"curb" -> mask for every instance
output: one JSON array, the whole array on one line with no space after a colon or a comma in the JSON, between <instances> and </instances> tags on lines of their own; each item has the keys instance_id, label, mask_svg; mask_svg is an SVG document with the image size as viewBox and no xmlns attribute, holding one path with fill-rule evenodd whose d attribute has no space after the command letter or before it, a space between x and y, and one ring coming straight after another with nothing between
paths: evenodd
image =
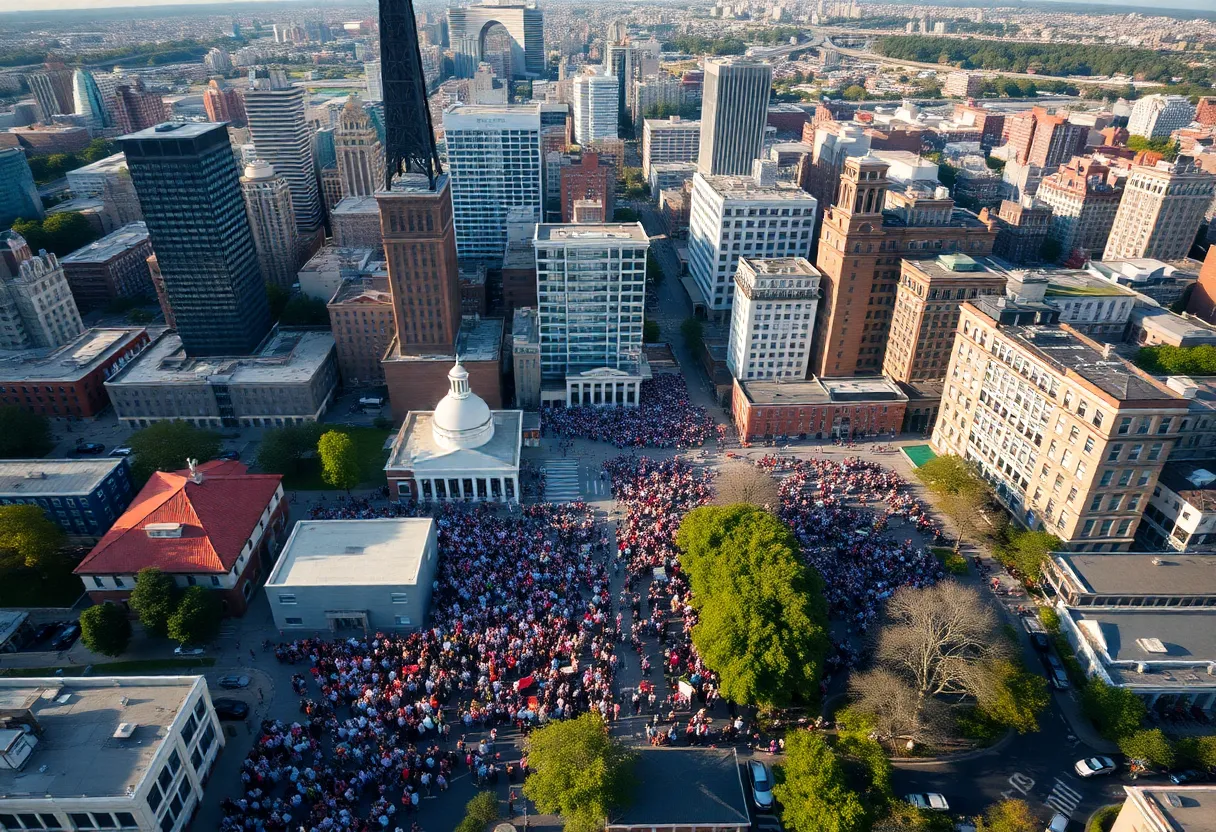
<instances>
[{"instance_id":1,"label":"curb","mask_svg":"<svg viewBox=\"0 0 1216 832\"><path fill-rule=\"evenodd\" d=\"M1001 751L1017 734L1013 729L1009 729L1004 737L992 745L982 749L930 758L905 758L887 757L888 761L894 766L919 766L942 765L971 760Z\"/></svg>"}]
</instances>

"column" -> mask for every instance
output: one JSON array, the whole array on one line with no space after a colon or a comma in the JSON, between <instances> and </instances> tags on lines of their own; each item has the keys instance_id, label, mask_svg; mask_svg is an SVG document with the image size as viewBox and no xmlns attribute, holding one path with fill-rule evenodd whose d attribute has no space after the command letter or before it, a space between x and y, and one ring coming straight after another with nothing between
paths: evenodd
<instances>
[{"instance_id":1,"label":"column","mask_svg":"<svg viewBox=\"0 0 1216 832\"><path fill-rule=\"evenodd\" d=\"M506 483L506 477L498 477L499 487L499 502L508 502Z\"/></svg>"},{"instance_id":2,"label":"column","mask_svg":"<svg viewBox=\"0 0 1216 832\"><path fill-rule=\"evenodd\" d=\"M513 498L516 502L520 502L520 493L518 479L516 475L511 478Z\"/></svg>"},{"instance_id":3,"label":"column","mask_svg":"<svg viewBox=\"0 0 1216 832\"><path fill-rule=\"evenodd\" d=\"M457 494L456 496L463 500L463 478L456 478L457 490Z\"/></svg>"}]
</instances>

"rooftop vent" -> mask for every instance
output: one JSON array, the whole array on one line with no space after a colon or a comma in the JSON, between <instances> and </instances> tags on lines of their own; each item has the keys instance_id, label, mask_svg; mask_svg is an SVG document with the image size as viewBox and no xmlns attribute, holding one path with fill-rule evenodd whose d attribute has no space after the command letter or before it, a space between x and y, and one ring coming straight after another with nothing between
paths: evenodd
<instances>
[{"instance_id":1,"label":"rooftop vent","mask_svg":"<svg viewBox=\"0 0 1216 832\"><path fill-rule=\"evenodd\" d=\"M1166 385L1172 390L1178 393L1188 399L1193 399L1197 397L1199 388L1197 383L1189 377L1185 376L1171 376L1166 379Z\"/></svg>"},{"instance_id":2,"label":"rooftop vent","mask_svg":"<svg viewBox=\"0 0 1216 832\"><path fill-rule=\"evenodd\" d=\"M1216 475L1206 469L1200 468L1191 472L1186 479L1194 486L1198 488L1203 488L1211 484L1216 481Z\"/></svg>"},{"instance_id":3,"label":"rooftop vent","mask_svg":"<svg viewBox=\"0 0 1216 832\"><path fill-rule=\"evenodd\" d=\"M183 527L181 523L160 522L162 523L149 523L144 527L146 533L149 538L181 538Z\"/></svg>"},{"instance_id":4,"label":"rooftop vent","mask_svg":"<svg viewBox=\"0 0 1216 832\"><path fill-rule=\"evenodd\" d=\"M44 471L28 471L25 475L25 479L46 479L48 474Z\"/></svg>"},{"instance_id":5,"label":"rooftop vent","mask_svg":"<svg viewBox=\"0 0 1216 832\"><path fill-rule=\"evenodd\" d=\"M1183 808L1183 802L1179 795L1169 791L1165 796L1172 808Z\"/></svg>"},{"instance_id":6,"label":"rooftop vent","mask_svg":"<svg viewBox=\"0 0 1216 832\"><path fill-rule=\"evenodd\" d=\"M136 723L123 722L118 725L111 738L120 739L129 739L134 733L137 727Z\"/></svg>"},{"instance_id":7,"label":"rooftop vent","mask_svg":"<svg viewBox=\"0 0 1216 832\"><path fill-rule=\"evenodd\" d=\"M1168 653L1167 649L1160 639L1156 638L1140 638L1136 640L1137 645L1144 651L1149 653L1164 654Z\"/></svg>"}]
</instances>

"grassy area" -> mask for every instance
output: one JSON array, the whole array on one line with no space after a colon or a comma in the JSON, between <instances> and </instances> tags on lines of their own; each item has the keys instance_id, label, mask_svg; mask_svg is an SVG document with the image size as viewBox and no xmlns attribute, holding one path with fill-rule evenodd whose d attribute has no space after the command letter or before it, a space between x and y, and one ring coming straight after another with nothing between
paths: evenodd
<instances>
[{"instance_id":1,"label":"grassy area","mask_svg":"<svg viewBox=\"0 0 1216 832\"><path fill-rule=\"evenodd\" d=\"M1101 808L1092 815L1086 827L1085 832L1109 832L1115 821L1121 809L1123 804L1112 804Z\"/></svg>"},{"instance_id":2,"label":"grassy area","mask_svg":"<svg viewBox=\"0 0 1216 832\"><path fill-rule=\"evenodd\" d=\"M353 442L361 473L360 486L377 486L385 483L383 470L389 452L384 449L384 444L392 431L362 427L338 427L333 428L349 435ZM329 486L324 483L321 477L320 459L315 457L301 461L299 473L284 474L283 485L286 490L328 490Z\"/></svg>"},{"instance_id":3,"label":"grassy area","mask_svg":"<svg viewBox=\"0 0 1216 832\"><path fill-rule=\"evenodd\" d=\"M954 575L966 575L968 572L968 566L965 556L957 553L952 549L947 547L933 547L932 551L945 567L947 571Z\"/></svg>"},{"instance_id":4,"label":"grassy area","mask_svg":"<svg viewBox=\"0 0 1216 832\"><path fill-rule=\"evenodd\" d=\"M937 457L929 445L912 445L910 446L905 446L901 449L913 466L918 468L926 462Z\"/></svg>"},{"instance_id":5,"label":"grassy area","mask_svg":"<svg viewBox=\"0 0 1216 832\"><path fill-rule=\"evenodd\" d=\"M45 575L35 570L19 569L4 573L0 578L0 607L71 607L85 591L80 578L72 573L73 562L65 559L61 563L48 570Z\"/></svg>"},{"instance_id":6,"label":"grassy area","mask_svg":"<svg viewBox=\"0 0 1216 832\"><path fill-rule=\"evenodd\" d=\"M92 665L91 675L123 675L156 674L168 671L195 670L214 666L217 659L208 657L178 658L156 659L109 662ZM0 671L0 675L11 677L82 676L86 667L81 665L68 665L59 667L23 668L11 668Z\"/></svg>"}]
</instances>

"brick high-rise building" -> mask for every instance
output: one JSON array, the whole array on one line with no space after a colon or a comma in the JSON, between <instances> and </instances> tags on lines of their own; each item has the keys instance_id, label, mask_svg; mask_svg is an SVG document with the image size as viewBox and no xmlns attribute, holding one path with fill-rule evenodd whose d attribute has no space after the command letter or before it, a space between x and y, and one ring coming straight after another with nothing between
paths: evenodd
<instances>
[{"instance_id":1,"label":"brick high-rise building","mask_svg":"<svg viewBox=\"0 0 1216 832\"><path fill-rule=\"evenodd\" d=\"M901 257L937 253L960 252L975 257L990 255L996 233L994 224L981 222L974 214L955 207L944 188L923 187L923 183L909 182L901 188L889 190L887 163L872 156L845 159L837 202L825 214L815 263L822 274L822 294L815 331L811 373L823 377L875 375L881 372L898 282Z\"/></svg>"},{"instance_id":2,"label":"brick high-rise building","mask_svg":"<svg viewBox=\"0 0 1216 832\"><path fill-rule=\"evenodd\" d=\"M1050 531L1074 551L1127 551L1131 547L1147 501L1178 437L1190 401L1104 347L1066 327L1045 326L1043 304L1024 305L1002 298L978 298L963 304L931 445L938 454L957 454L975 463L1013 514L1032 528Z\"/></svg>"},{"instance_id":3,"label":"brick high-rise building","mask_svg":"<svg viewBox=\"0 0 1216 832\"><path fill-rule=\"evenodd\" d=\"M1005 120L1004 135L1008 144L1012 146L1017 161L1051 169L1066 162L1082 150L1088 135L1088 126L1070 123L1064 114L1050 115L1044 108L1035 106L1032 110L1009 115Z\"/></svg>"},{"instance_id":4,"label":"brick high-rise building","mask_svg":"<svg viewBox=\"0 0 1216 832\"><path fill-rule=\"evenodd\" d=\"M994 213L987 208L980 214L981 220L991 217L995 219L997 231L993 246L993 254L1015 264L1031 265L1040 262L1042 248L1047 238L1052 216L1052 208L1032 197L1027 197L1020 201L1003 200Z\"/></svg>"},{"instance_id":5,"label":"brick high-rise building","mask_svg":"<svg viewBox=\"0 0 1216 832\"><path fill-rule=\"evenodd\" d=\"M347 387L383 385L385 377L381 363L395 332L392 297L384 278L364 277L343 282L328 303L331 327L335 341L339 366L343 383Z\"/></svg>"},{"instance_id":6,"label":"brick high-rise building","mask_svg":"<svg viewBox=\"0 0 1216 832\"><path fill-rule=\"evenodd\" d=\"M798 181L801 188L815 197L819 207L819 212L816 219L815 239L817 243L823 219L829 207L834 206L839 190L839 183L845 160L850 157L866 156L871 148L871 136L861 125L851 122L832 122L824 123L816 128L804 127L803 141L813 147L812 153L803 155L799 164Z\"/></svg>"},{"instance_id":7,"label":"brick high-rise building","mask_svg":"<svg viewBox=\"0 0 1216 832\"><path fill-rule=\"evenodd\" d=\"M212 122L229 122L235 127L244 127L246 123L246 116L243 97L235 88L227 86L222 80L212 79L203 95L203 101L208 120Z\"/></svg>"},{"instance_id":8,"label":"brick high-rise building","mask_svg":"<svg viewBox=\"0 0 1216 832\"><path fill-rule=\"evenodd\" d=\"M1006 117L1004 113L977 104L970 99L966 103L956 103L953 112L954 121L959 124L966 125L972 125L981 132L981 145L986 151L1001 144L1003 135Z\"/></svg>"},{"instance_id":9,"label":"brick high-rise building","mask_svg":"<svg viewBox=\"0 0 1216 832\"><path fill-rule=\"evenodd\" d=\"M1043 178L1036 193L1037 198L1051 207L1052 214L1048 235L1059 247L1061 258L1067 258L1076 250L1084 251L1086 257L1100 256L1106 246L1123 194L1123 188L1110 183L1110 168L1090 157L1075 157L1066 165L1062 166L1054 173Z\"/></svg>"},{"instance_id":10,"label":"brick high-rise building","mask_svg":"<svg viewBox=\"0 0 1216 832\"><path fill-rule=\"evenodd\" d=\"M142 80L136 79L130 84L117 85L115 92L115 112L118 129L123 133L133 133L144 130L166 121L167 113L161 94L145 90Z\"/></svg>"},{"instance_id":11,"label":"brick high-rise building","mask_svg":"<svg viewBox=\"0 0 1216 832\"><path fill-rule=\"evenodd\" d=\"M1102 259L1153 258L1165 261L1180 259L1188 253L1216 191L1216 177L1195 166L1189 157L1180 157L1176 163L1160 162L1153 166L1135 166L1128 176L1124 191Z\"/></svg>"},{"instance_id":12,"label":"brick high-rise building","mask_svg":"<svg viewBox=\"0 0 1216 832\"><path fill-rule=\"evenodd\" d=\"M613 214L616 177L614 168L601 163L597 153L583 153L579 164L561 168L561 211L563 223L574 223L574 203L578 200L593 200L600 203L602 217L611 218Z\"/></svg>"},{"instance_id":13,"label":"brick high-rise building","mask_svg":"<svg viewBox=\"0 0 1216 832\"><path fill-rule=\"evenodd\" d=\"M1186 313L1196 316L1209 323L1216 323L1216 246L1210 246L1188 303Z\"/></svg>"},{"instance_id":14,"label":"brick high-rise building","mask_svg":"<svg viewBox=\"0 0 1216 832\"><path fill-rule=\"evenodd\" d=\"M909 383L944 379L950 358L961 307L965 301L983 296L1003 295L1007 277L983 262L956 252L929 259L903 260L882 374L896 380Z\"/></svg>"}]
</instances>

